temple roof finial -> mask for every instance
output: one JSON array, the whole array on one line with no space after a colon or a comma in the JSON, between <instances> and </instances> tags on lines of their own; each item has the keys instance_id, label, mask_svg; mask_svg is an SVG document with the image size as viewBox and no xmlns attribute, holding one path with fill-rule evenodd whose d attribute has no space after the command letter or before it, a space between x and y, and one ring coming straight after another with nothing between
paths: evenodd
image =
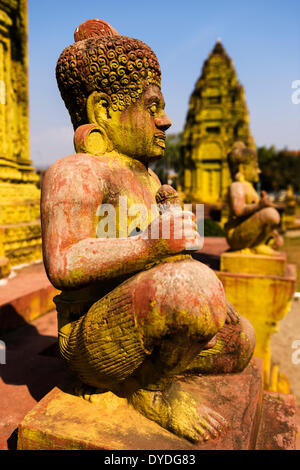
<instances>
[{"instance_id":1,"label":"temple roof finial","mask_svg":"<svg viewBox=\"0 0 300 470\"><path fill-rule=\"evenodd\" d=\"M226 52L223 45L221 41L221 38L217 38L217 40L214 47L212 51L212 54L216 54L217 53L226 55Z\"/></svg>"}]
</instances>

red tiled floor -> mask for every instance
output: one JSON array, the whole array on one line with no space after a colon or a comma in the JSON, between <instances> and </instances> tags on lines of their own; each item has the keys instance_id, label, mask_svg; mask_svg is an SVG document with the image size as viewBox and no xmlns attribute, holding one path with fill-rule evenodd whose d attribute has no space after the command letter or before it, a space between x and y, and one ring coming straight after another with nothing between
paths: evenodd
<instances>
[{"instance_id":1,"label":"red tiled floor","mask_svg":"<svg viewBox=\"0 0 300 470\"><path fill-rule=\"evenodd\" d=\"M7 334L1 338L6 343L6 364L0 364L0 449L16 448L16 428L23 418L41 398L64 379L68 374L64 364L55 351L55 345L57 341L57 328L56 311L51 311L31 323L21 327L14 331Z\"/></svg>"}]
</instances>

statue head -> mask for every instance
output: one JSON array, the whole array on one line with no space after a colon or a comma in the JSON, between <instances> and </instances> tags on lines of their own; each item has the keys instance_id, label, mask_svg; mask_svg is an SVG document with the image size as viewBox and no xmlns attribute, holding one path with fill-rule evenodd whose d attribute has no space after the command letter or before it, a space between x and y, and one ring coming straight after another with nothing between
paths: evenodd
<instances>
[{"instance_id":1,"label":"statue head","mask_svg":"<svg viewBox=\"0 0 300 470\"><path fill-rule=\"evenodd\" d=\"M257 152L253 149L248 147L242 142L235 142L232 150L228 155L228 162L231 174L232 180L235 181L244 180L253 183L259 182L259 175L261 171L258 165Z\"/></svg>"},{"instance_id":2,"label":"statue head","mask_svg":"<svg viewBox=\"0 0 300 470\"><path fill-rule=\"evenodd\" d=\"M139 40L119 35L115 29L102 20L94 19L85 22L77 28L74 35L75 43L65 49L59 57L56 69L57 82L62 97L69 112L75 130L82 126L93 125L97 132L98 146L98 154L114 150L137 159L147 161L163 156L165 144L165 130L172 124L164 112L164 102L161 90L161 73L158 61L154 53L149 46Z\"/></svg>"}]
</instances>

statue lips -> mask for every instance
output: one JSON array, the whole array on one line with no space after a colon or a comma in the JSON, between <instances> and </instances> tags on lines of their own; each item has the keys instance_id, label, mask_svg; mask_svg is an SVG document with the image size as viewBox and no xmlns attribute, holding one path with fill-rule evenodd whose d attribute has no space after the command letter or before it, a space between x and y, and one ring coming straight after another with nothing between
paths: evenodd
<instances>
[{"instance_id":1,"label":"statue lips","mask_svg":"<svg viewBox=\"0 0 300 470\"><path fill-rule=\"evenodd\" d=\"M164 132L159 132L154 135L154 140L157 145L164 149L165 149L165 144L166 136Z\"/></svg>"}]
</instances>

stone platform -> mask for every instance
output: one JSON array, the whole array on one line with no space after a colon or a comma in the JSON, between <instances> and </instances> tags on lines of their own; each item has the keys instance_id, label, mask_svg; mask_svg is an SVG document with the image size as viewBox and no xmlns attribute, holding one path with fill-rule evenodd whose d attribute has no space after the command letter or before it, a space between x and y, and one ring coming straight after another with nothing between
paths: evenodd
<instances>
[{"instance_id":1,"label":"stone platform","mask_svg":"<svg viewBox=\"0 0 300 470\"><path fill-rule=\"evenodd\" d=\"M242 316L246 317L254 327L256 335L256 346L254 355L263 359L264 383L265 389L270 389L271 381L271 356L270 341L272 334L278 331L280 321L288 313L295 290L296 276L296 266L286 264L286 258L283 253L276 256L265 256L253 254L243 254L236 252L226 252L221 255L220 270L216 272L224 287L227 298ZM288 392L288 382L282 375L281 386L279 378L272 378L273 383L272 391L277 380L278 386L277 391Z\"/></svg>"},{"instance_id":2,"label":"stone platform","mask_svg":"<svg viewBox=\"0 0 300 470\"><path fill-rule=\"evenodd\" d=\"M19 425L18 449L25 450L60 450L98 449L115 450L239 450L255 449L258 436L260 445L293 449L295 445L295 404L292 396L276 397L280 410L280 419L290 413L289 419L285 421L285 427L277 426L277 416L268 411L273 416L272 431L261 422L261 406L263 397L262 384L262 374L259 360L254 360L242 374L205 377L181 380L181 385L197 399L200 390L204 402L223 415L229 424L229 431L222 437L204 444L193 444L172 434L153 422L145 418L128 405L125 399L121 399L110 393L104 393L96 403L91 403L73 395L67 387L55 388L39 402ZM268 414L263 409L263 416Z\"/></svg>"},{"instance_id":3,"label":"stone platform","mask_svg":"<svg viewBox=\"0 0 300 470\"><path fill-rule=\"evenodd\" d=\"M20 269L15 269L15 276L1 281L0 286L0 336L6 332L33 320L39 316L56 308L52 299L58 292L50 283L46 275L43 263L39 262Z\"/></svg>"},{"instance_id":4,"label":"stone platform","mask_svg":"<svg viewBox=\"0 0 300 470\"><path fill-rule=\"evenodd\" d=\"M226 252L222 254L220 261L221 261L220 270L224 272L237 273L255 274L277 276L285 276L286 270L286 256L284 253L280 253L276 256L271 257L266 255L250 254L235 252Z\"/></svg>"}]
</instances>

